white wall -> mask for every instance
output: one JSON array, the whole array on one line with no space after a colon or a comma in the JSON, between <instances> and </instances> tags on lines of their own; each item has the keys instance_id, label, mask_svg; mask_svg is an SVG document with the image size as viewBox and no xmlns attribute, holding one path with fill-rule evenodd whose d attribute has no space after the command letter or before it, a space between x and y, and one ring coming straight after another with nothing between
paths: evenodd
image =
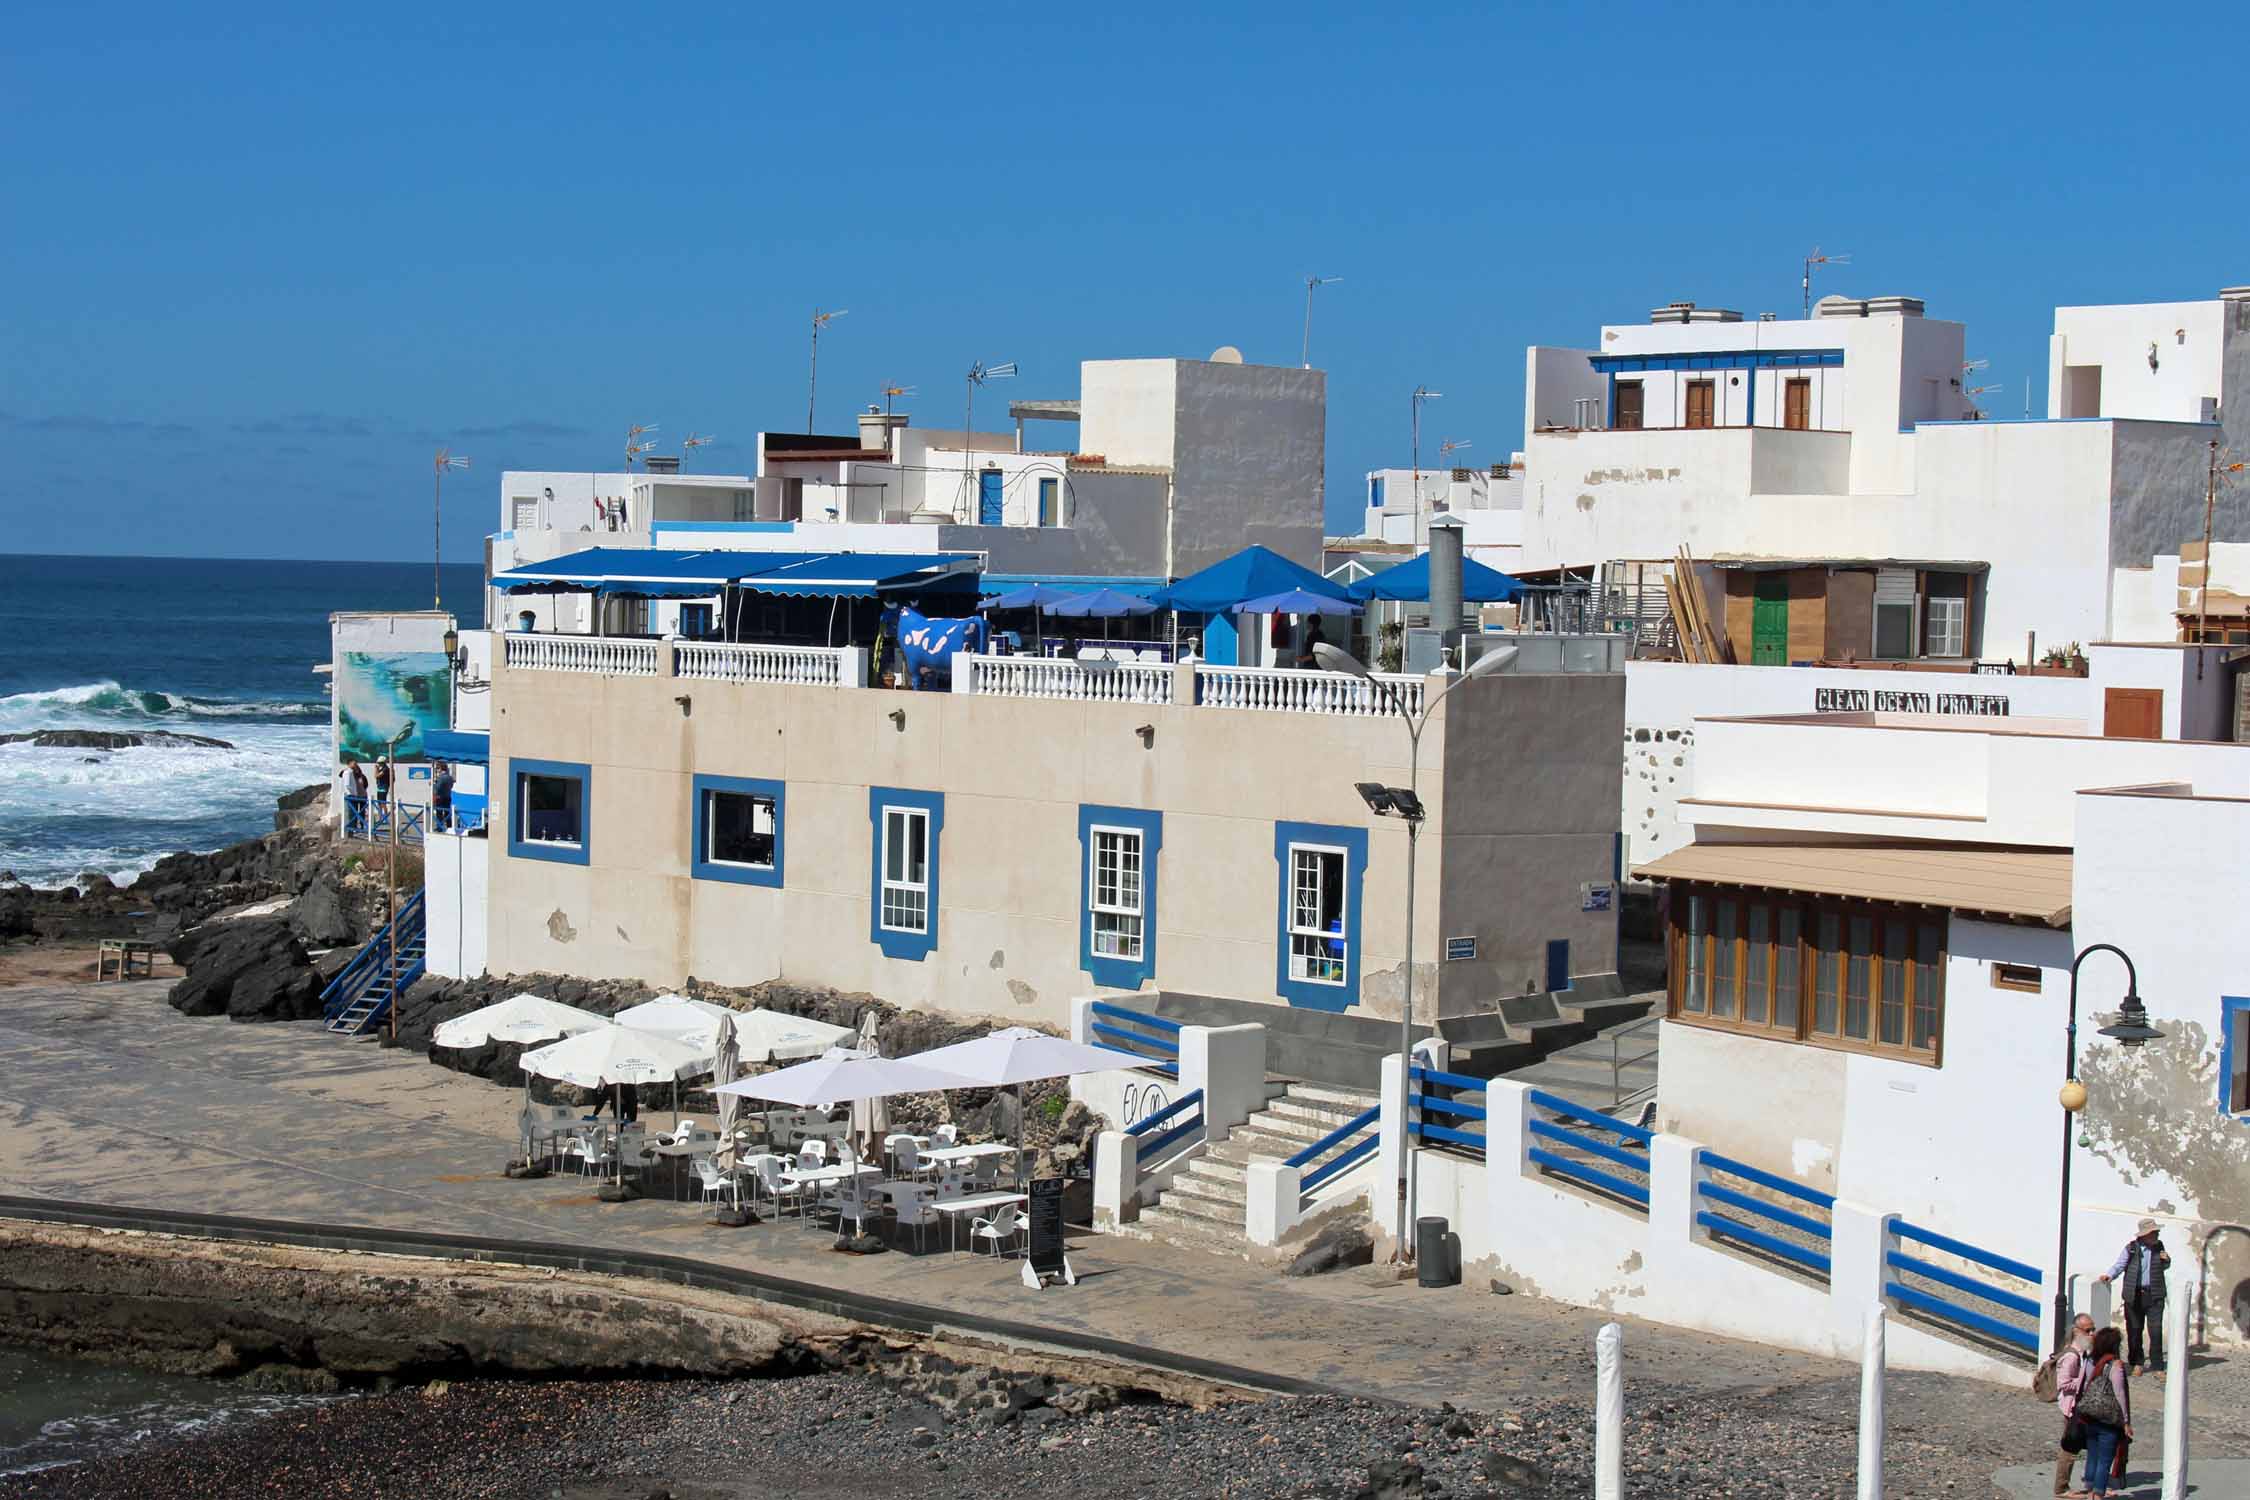
<instances>
[{"instance_id":1,"label":"white wall","mask_svg":"<svg viewBox=\"0 0 2250 1500\"><path fill-rule=\"evenodd\" d=\"M446 978L474 978L486 972L487 906L490 843L488 838L439 834L429 837L423 849L425 880L425 944L430 972Z\"/></svg>"},{"instance_id":2,"label":"white wall","mask_svg":"<svg viewBox=\"0 0 2250 1500\"><path fill-rule=\"evenodd\" d=\"M1588 363L1596 351L1536 346L1527 349L1526 364L1524 431L1527 435L1545 428L1578 425L1581 399L1592 399L1595 425L1606 423L1607 378Z\"/></svg>"},{"instance_id":3,"label":"white wall","mask_svg":"<svg viewBox=\"0 0 2250 1500\"><path fill-rule=\"evenodd\" d=\"M2222 302L2208 301L2068 307L2057 307L2050 341L2047 415L2051 418L2098 416L2189 422L2201 420L2203 402L2221 397ZM2099 411L2071 410L2069 390L2071 367L2099 371ZM2155 368L2149 361L2154 346Z\"/></svg>"}]
</instances>

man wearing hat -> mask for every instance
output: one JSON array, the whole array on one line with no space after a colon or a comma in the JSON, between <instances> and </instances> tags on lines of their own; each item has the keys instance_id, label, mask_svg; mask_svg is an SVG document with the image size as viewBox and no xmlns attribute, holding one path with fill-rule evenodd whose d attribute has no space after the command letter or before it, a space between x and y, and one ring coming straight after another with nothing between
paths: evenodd
<instances>
[{"instance_id":1,"label":"man wearing hat","mask_svg":"<svg viewBox=\"0 0 2250 1500\"><path fill-rule=\"evenodd\" d=\"M2167 1271L2172 1259L2161 1245L2158 1221L2145 1217L2138 1222L2136 1236L2129 1241L2110 1270L2096 1280L2105 1284L2121 1276L2128 1346L2127 1361L2134 1376L2142 1373L2145 1324L2148 1363L2157 1367L2161 1378L2163 1362L2163 1329L2167 1292Z\"/></svg>"}]
</instances>

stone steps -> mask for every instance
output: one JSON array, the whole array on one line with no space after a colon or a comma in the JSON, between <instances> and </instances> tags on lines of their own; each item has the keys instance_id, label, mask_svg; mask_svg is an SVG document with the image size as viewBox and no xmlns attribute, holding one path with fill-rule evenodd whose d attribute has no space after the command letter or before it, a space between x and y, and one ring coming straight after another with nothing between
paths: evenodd
<instances>
[{"instance_id":1,"label":"stone steps","mask_svg":"<svg viewBox=\"0 0 2250 1500\"><path fill-rule=\"evenodd\" d=\"M1191 1160L1149 1206L1143 1208L1131 1231L1183 1247L1218 1253L1248 1254L1244 1228L1247 1206L1247 1166L1255 1159L1284 1159L1306 1149L1375 1105L1374 1094L1325 1085L1290 1082L1285 1085L1269 1084L1267 1107L1230 1130L1228 1137Z\"/></svg>"}]
</instances>

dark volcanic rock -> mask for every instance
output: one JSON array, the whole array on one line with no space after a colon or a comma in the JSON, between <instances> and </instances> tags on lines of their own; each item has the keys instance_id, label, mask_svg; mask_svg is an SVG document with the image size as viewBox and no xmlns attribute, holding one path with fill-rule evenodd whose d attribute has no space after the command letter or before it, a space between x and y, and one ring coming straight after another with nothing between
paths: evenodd
<instances>
[{"instance_id":1,"label":"dark volcanic rock","mask_svg":"<svg viewBox=\"0 0 2250 1500\"><path fill-rule=\"evenodd\" d=\"M346 907L338 882L332 874L321 871L288 908L287 919L302 941L310 948L328 948L362 941L364 935Z\"/></svg>"},{"instance_id":2,"label":"dark volcanic rock","mask_svg":"<svg viewBox=\"0 0 2250 1500\"><path fill-rule=\"evenodd\" d=\"M229 742L214 738L170 731L105 731L66 729L49 729L0 735L0 744L24 743L39 748L91 749L108 751L139 747L188 747L226 749L236 748Z\"/></svg>"},{"instance_id":3,"label":"dark volcanic rock","mask_svg":"<svg viewBox=\"0 0 2250 1500\"><path fill-rule=\"evenodd\" d=\"M320 979L287 920L279 918L251 918L213 924L176 943L174 951L189 972L169 990L169 1003L185 1014L203 1016L225 1014L236 1020L302 1020L320 1015Z\"/></svg>"},{"instance_id":4,"label":"dark volcanic rock","mask_svg":"<svg viewBox=\"0 0 2250 1500\"><path fill-rule=\"evenodd\" d=\"M1345 1222L1332 1225L1320 1231L1286 1268L1286 1274L1293 1276L1309 1276L1348 1267L1372 1264L1374 1247L1372 1238L1365 1227L1355 1222Z\"/></svg>"}]
</instances>

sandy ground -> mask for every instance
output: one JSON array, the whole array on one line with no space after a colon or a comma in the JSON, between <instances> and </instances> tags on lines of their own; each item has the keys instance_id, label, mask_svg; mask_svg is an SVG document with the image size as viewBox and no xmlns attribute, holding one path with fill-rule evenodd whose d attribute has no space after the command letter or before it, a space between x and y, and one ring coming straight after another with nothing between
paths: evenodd
<instances>
[{"instance_id":1,"label":"sandy ground","mask_svg":"<svg viewBox=\"0 0 2250 1500\"><path fill-rule=\"evenodd\" d=\"M0 990L20 986L45 986L86 983L94 981L97 940L67 941L46 940L21 943L0 943ZM185 972L160 951L155 957L154 979L168 982L178 979Z\"/></svg>"}]
</instances>

